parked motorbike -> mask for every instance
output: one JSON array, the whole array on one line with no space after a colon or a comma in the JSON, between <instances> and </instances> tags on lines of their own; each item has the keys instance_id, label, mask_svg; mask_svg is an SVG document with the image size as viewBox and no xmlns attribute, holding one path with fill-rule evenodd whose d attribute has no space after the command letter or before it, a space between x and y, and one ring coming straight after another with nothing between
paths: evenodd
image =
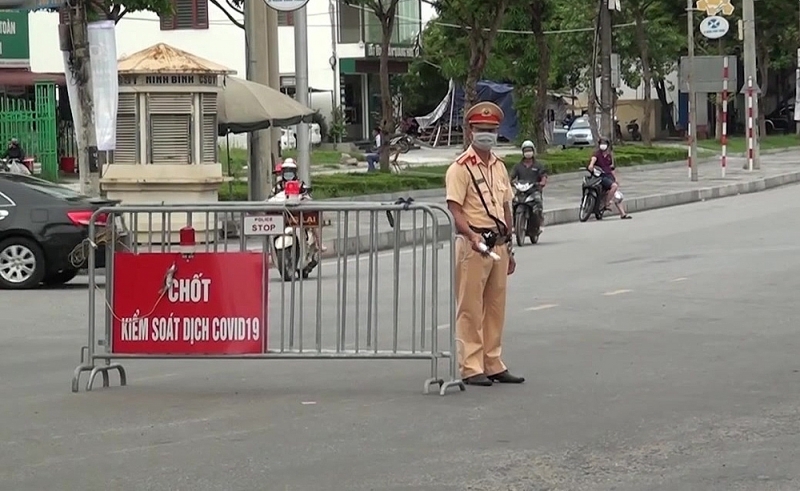
<instances>
[{"instance_id":1,"label":"parked motorbike","mask_svg":"<svg viewBox=\"0 0 800 491\"><path fill-rule=\"evenodd\" d=\"M0 159L0 172L4 172L16 174L27 175L31 175L31 173L27 166L25 166L19 159L13 158L15 159Z\"/></svg>"},{"instance_id":2,"label":"parked motorbike","mask_svg":"<svg viewBox=\"0 0 800 491\"><path fill-rule=\"evenodd\" d=\"M626 129L628 133L631 140L634 141L642 141L642 136L640 131L640 127L636 119L632 119L626 126Z\"/></svg>"},{"instance_id":3,"label":"parked motorbike","mask_svg":"<svg viewBox=\"0 0 800 491\"><path fill-rule=\"evenodd\" d=\"M392 135L389 140L390 146L398 149L400 153L405 154L413 147L414 143L413 138L409 135L405 133L397 133L399 134Z\"/></svg>"},{"instance_id":4,"label":"parked motorbike","mask_svg":"<svg viewBox=\"0 0 800 491\"><path fill-rule=\"evenodd\" d=\"M286 225L283 235L274 236L271 252L273 263L280 273L284 281L290 281L299 274L303 279L308 278L320 261L319 251L310 227L301 227L299 223L290 221ZM279 203L287 200L286 194L282 191L269 199L268 202ZM306 192L310 192L310 188L306 188Z\"/></svg>"},{"instance_id":5,"label":"parked motorbike","mask_svg":"<svg viewBox=\"0 0 800 491\"><path fill-rule=\"evenodd\" d=\"M605 205L606 197L606 193L603 189L602 184L602 171L596 167L591 171L587 170L588 175L584 179L582 185L582 196L579 214L579 218L580 222L585 222L594 214L597 220L601 220L606 209Z\"/></svg>"},{"instance_id":6,"label":"parked motorbike","mask_svg":"<svg viewBox=\"0 0 800 491\"><path fill-rule=\"evenodd\" d=\"M512 203L514 217L516 241L518 246L523 246L526 235L531 241L534 244L538 243L540 228L542 223L541 191L536 183L524 182L514 182L515 194Z\"/></svg>"}]
</instances>

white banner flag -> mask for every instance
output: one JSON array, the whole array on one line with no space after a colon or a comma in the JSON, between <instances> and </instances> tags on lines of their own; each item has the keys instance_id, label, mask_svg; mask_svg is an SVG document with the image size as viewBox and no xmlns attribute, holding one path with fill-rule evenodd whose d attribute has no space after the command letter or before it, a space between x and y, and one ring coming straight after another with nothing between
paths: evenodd
<instances>
[{"instance_id":1,"label":"white banner flag","mask_svg":"<svg viewBox=\"0 0 800 491\"><path fill-rule=\"evenodd\" d=\"M94 104L94 111L98 150L103 151L110 151L115 149L116 139L116 124L118 104L118 82L117 59L115 32L115 22L111 20L104 20L88 24L88 35L90 47Z\"/></svg>"},{"instance_id":2,"label":"white banner flag","mask_svg":"<svg viewBox=\"0 0 800 491\"><path fill-rule=\"evenodd\" d=\"M88 28L92 73L94 116L98 150L103 151L114 150L116 141L116 127L118 96L118 78L115 31L115 23L109 20L89 23ZM69 52L63 52L66 83L76 135L77 144L84 145L81 129L82 116L76 80L72 69L69 64Z\"/></svg>"}]
</instances>

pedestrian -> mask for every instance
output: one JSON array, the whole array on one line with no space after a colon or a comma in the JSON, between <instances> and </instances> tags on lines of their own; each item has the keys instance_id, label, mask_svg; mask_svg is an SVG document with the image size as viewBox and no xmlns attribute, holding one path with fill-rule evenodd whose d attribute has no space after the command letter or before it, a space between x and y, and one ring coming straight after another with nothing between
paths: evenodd
<instances>
[{"instance_id":1,"label":"pedestrian","mask_svg":"<svg viewBox=\"0 0 800 491\"><path fill-rule=\"evenodd\" d=\"M471 107L465 115L472 144L450 166L446 174L446 199L457 229L456 252L456 330L461 349L459 353L459 365L463 381L469 385L490 386L494 383L523 383L525 378L512 375L502 360L502 338L505 316L508 275L513 274L516 265L511 244L511 201L513 197L508 173L503 162L491 151L497 141L497 132L504 115L500 107L490 102L481 102Z\"/></svg>"},{"instance_id":2,"label":"pedestrian","mask_svg":"<svg viewBox=\"0 0 800 491\"><path fill-rule=\"evenodd\" d=\"M368 171L371 172L376 170L376 165L379 161L382 142L381 137L381 132L379 128L375 128L373 131L374 145L371 152L367 153L365 156L368 166Z\"/></svg>"}]
</instances>

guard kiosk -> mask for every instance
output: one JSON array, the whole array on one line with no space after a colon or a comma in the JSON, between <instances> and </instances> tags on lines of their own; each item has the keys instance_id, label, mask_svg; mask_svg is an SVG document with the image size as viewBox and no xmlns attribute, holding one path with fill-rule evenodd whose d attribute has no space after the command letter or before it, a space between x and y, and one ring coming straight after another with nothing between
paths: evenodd
<instances>
[{"instance_id":1,"label":"guard kiosk","mask_svg":"<svg viewBox=\"0 0 800 491\"><path fill-rule=\"evenodd\" d=\"M236 73L222 66L162 43L118 60L119 91L116 137L116 148L103 168L100 184L108 199L119 199L126 205L157 204L213 203L218 201L218 189L223 180L222 166L218 157L217 102L223 87L225 75ZM150 217L140 216L136 229L140 239L145 235L152 240L162 237L163 227L159 213ZM194 214L191 219L199 241L203 239L207 228L211 238L218 225L201 214ZM178 229L187 223L176 224L173 219L167 241L179 242Z\"/></svg>"}]
</instances>

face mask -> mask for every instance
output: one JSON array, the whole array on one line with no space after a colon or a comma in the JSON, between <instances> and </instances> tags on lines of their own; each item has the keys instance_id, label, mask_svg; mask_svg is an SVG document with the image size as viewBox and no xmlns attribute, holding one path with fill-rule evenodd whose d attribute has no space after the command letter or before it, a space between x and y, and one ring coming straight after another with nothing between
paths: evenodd
<instances>
[{"instance_id":1,"label":"face mask","mask_svg":"<svg viewBox=\"0 0 800 491\"><path fill-rule=\"evenodd\" d=\"M487 151L492 149L496 145L497 141L497 134L489 132L475 132L473 135L473 139L472 143L477 149Z\"/></svg>"},{"instance_id":2,"label":"face mask","mask_svg":"<svg viewBox=\"0 0 800 491\"><path fill-rule=\"evenodd\" d=\"M524 158L528 159L532 159L534 157L534 153L529 151L527 151L523 153Z\"/></svg>"},{"instance_id":3,"label":"face mask","mask_svg":"<svg viewBox=\"0 0 800 491\"><path fill-rule=\"evenodd\" d=\"M282 179L285 181L292 181L296 179L296 175L294 173L290 173L288 172L283 174Z\"/></svg>"},{"instance_id":4,"label":"face mask","mask_svg":"<svg viewBox=\"0 0 800 491\"><path fill-rule=\"evenodd\" d=\"M608 149L608 145L604 144L602 144L599 146L600 150L604 151Z\"/></svg>"}]
</instances>

